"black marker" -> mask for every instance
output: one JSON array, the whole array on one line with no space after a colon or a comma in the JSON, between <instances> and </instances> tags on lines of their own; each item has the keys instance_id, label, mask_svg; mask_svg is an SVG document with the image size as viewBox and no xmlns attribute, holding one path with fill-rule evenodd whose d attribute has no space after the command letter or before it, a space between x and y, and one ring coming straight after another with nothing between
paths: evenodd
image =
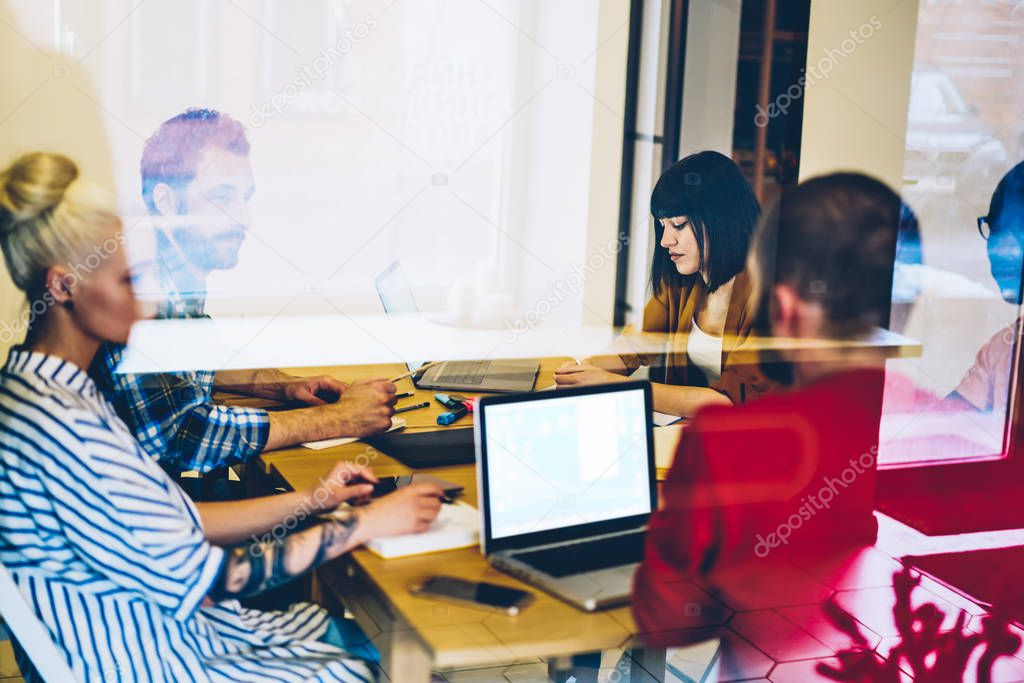
<instances>
[{"instance_id":1,"label":"black marker","mask_svg":"<svg viewBox=\"0 0 1024 683\"><path fill-rule=\"evenodd\" d=\"M399 408L394 411L396 414L408 411L424 408L430 406L430 402L428 401L417 404L406 406Z\"/></svg>"}]
</instances>

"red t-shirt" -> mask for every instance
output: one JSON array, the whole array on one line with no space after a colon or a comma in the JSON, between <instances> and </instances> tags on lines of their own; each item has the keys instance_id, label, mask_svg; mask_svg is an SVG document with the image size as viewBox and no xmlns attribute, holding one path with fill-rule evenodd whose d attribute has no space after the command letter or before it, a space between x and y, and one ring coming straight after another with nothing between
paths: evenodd
<instances>
[{"instance_id":1,"label":"red t-shirt","mask_svg":"<svg viewBox=\"0 0 1024 683\"><path fill-rule=\"evenodd\" d=\"M878 525L873 515L877 449L885 372L871 369L839 373L798 391L770 396L736 407L711 407L701 410L684 432L673 464L661 492L661 506L650 521L645 559L634 581L633 613L648 642L672 646L670 631L695 624L689 606L706 593L709 583L725 595L729 593L728 577L749 577L808 553L820 553L821 545L848 547L873 543Z\"/></svg>"}]
</instances>

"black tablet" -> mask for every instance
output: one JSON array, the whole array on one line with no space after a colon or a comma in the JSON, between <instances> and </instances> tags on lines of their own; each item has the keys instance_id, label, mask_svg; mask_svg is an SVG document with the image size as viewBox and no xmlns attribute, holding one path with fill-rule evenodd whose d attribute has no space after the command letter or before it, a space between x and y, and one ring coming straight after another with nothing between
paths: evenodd
<instances>
[{"instance_id":1,"label":"black tablet","mask_svg":"<svg viewBox=\"0 0 1024 683\"><path fill-rule=\"evenodd\" d=\"M422 468L475 463L474 431L472 427L465 428L445 429L423 432L410 432L401 430L363 439L366 443L412 468Z\"/></svg>"}]
</instances>

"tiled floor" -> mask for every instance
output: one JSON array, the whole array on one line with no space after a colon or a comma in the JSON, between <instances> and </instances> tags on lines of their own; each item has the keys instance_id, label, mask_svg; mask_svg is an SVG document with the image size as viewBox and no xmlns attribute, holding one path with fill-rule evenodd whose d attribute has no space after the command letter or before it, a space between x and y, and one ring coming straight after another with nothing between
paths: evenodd
<instances>
[{"instance_id":1,"label":"tiled floor","mask_svg":"<svg viewBox=\"0 0 1024 683\"><path fill-rule=\"evenodd\" d=\"M787 561L750 565L719 576L718 583L729 588L715 594L733 613L723 628L698 628L680 633L696 640L715 634L723 645L717 673L719 681L761 680L776 683L831 680L817 672L820 662L835 668L841 666L836 654L853 646L852 635L861 638L862 661L871 660L883 668L894 647L901 643L901 630L894 613L900 579L893 576L903 568L897 557L1024 545L1024 529L930 538L890 518L880 516L879 540L874 547L854 553L803 557L798 565ZM909 608L896 611L908 619L933 620L936 634L948 634L955 626L961 609L966 639L981 631L985 611L962 593L924 575L919 586L906 589ZM1024 647L1011 656L997 658L991 680L1003 683L1024 680ZM830 598L846 613L847 633L826 617L823 605ZM981 650L977 648L967 660L964 681L974 681ZM685 672L689 680L705 680L699 663ZM901 679L911 681L912 667L901 659ZM929 680L958 681L960 676L952 673ZM1010 629L1024 640L1024 630ZM920 621L915 634L925 630Z\"/></svg>"},{"instance_id":2,"label":"tiled floor","mask_svg":"<svg viewBox=\"0 0 1024 683\"><path fill-rule=\"evenodd\" d=\"M883 663L900 639L892 611L896 600L892 575L901 568L898 557L1024 545L1024 529L942 537L926 536L888 517L880 516L879 540L873 548L842 558L819 557L783 572L747 571L756 580L744 580L734 593L728 606L734 611L724 628L693 630L697 644L669 652L670 682L758 680L779 683L828 680L816 672L819 663L839 667L838 652L851 646L850 637L828 622L821 605L829 597L853 617L853 624L874 660ZM968 631L980 632L984 610L957 591L925 576L909 598L912 610L930 602L943 613L941 629L952 629L960 609L966 612L965 624ZM455 683L472 683L487 681L513 681L519 683L547 680L547 665L541 661L502 668L456 672L437 678ZM992 680L1001 683L1024 681L1024 648L1014 656L997 658ZM21 682L9 641L0 640L0 683ZM614 673L621 653L609 652L603 657L601 680L629 680ZM980 650L975 651L968 662L966 681L972 681ZM907 670L902 673L903 680L912 680Z\"/></svg>"}]
</instances>

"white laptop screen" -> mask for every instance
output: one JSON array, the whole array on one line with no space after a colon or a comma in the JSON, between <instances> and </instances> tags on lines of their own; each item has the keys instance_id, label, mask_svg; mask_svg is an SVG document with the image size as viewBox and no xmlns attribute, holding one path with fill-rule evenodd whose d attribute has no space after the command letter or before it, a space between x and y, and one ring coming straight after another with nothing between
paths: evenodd
<instances>
[{"instance_id":1,"label":"white laptop screen","mask_svg":"<svg viewBox=\"0 0 1024 683\"><path fill-rule=\"evenodd\" d=\"M652 513L645 394L642 387L634 390L559 397L556 392L548 399L486 405L486 425L487 485L490 508L490 537L496 539Z\"/></svg>"},{"instance_id":2,"label":"white laptop screen","mask_svg":"<svg viewBox=\"0 0 1024 683\"><path fill-rule=\"evenodd\" d=\"M375 278L375 287L384 309L387 314L414 314L419 311L411 287L401 266L397 260ZM407 366L410 371L416 371L425 361L408 361Z\"/></svg>"}]
</instances>

